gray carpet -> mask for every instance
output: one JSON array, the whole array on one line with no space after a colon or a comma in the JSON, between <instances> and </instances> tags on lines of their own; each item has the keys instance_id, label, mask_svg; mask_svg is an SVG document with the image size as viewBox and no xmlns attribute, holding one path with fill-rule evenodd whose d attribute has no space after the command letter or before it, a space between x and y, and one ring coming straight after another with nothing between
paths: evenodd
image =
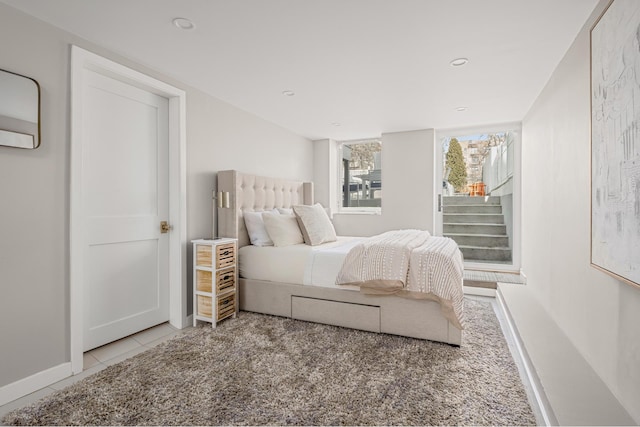
<instances>
[{"instance_id":1,"label":"gray carpet","mask_svg":"<svg viewBox=\"0 0 640 427\"><path fill-rule=\"evenodd\" d=\"M101 371L32 405L7 414L2 421L12 425L471 425L533 425L535 421L512 358L490 304L466 299L467 330L461 347L414 339L365 332L249 313L240 313L238 318L225 321L216 329L197 327L157 347Z\"/></svg>"}]
</instances>

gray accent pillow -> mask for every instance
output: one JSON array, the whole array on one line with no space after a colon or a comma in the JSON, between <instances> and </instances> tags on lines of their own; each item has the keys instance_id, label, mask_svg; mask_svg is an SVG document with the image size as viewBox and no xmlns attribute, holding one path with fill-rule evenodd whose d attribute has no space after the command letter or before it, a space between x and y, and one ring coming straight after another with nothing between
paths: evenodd
<instances>
[{"instance_id":1,"label":"gray accent pillow","mask_svg":"<svg viewBox=\"0 0 640 427\"><path fill-rule=\"evenodd\" d=\"M304 238L305 243L309 245L317 245L328 242L336 241L337 237L334 227L325 210L318 202L314 206L302 205L298 205L293 207L297 219Z\"/></svg>"}]
</instances>

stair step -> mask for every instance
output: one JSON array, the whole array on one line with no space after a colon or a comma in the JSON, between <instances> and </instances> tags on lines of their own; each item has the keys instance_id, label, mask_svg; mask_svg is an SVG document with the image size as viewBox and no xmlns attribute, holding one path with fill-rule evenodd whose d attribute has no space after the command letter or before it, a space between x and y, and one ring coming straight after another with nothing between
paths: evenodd
<instances>
[{"instance_id":1,"label":"stair step","mask_svg":"<svg viewBox=\"0 0 640 427\"><path fill-rule=\"evenodd\" d=\"M484 247L496 248L501 247L508 247L509 245L508 236L504 235L482 234L471 234L449 233L442 234L446 237L452 238L458 245Z\"/></svg>"},{"instance_id":2,"label":"stair step","mask_svg":"<svg viewBox=\"0 0 640 427\"><path fill-rule=\"evenodd\" d=\"M502 235L506 235L506 225L502 224L491 224L485 223L479 224L471 223L449 223L445 222L443 225L443 234L476 234Z\"/></svg>"},{"instance_id":3,"label":"stair step","mask_svg":"<svg viewBox=\"0 0 640 427\"><path fill-rule=\"evenodd\" d=\"M459 247L464 256L465 261L512 261L512 253L510 248L505 247L491 248L472 246L466 246L464 245Z\"/></svg>"},{"instance_id":4,"label":"stair step","mask_svg":"<svg viewBox=\"0 0 640 427\"><path fill-rule=\"evenodd\" d=\"M478 204L493 205L500 205L500 197L496 196L443 196L443 206L460 205Z\"/></svg>"},{"instance_id":5,"label":"stair step","mask_svg":"<svg viewBox=\"0 0 640 427\"><path fill-rule=\"evenodd\" d=\"M475 213L482 214L502 214L502 205L480 204L474 204L472 205L447 205L443 206L443 210L444 214L455 213L464 213L471 214Z\"/></svg>"},{"instance_id":6,"label":"stair step","mask_svg":"<svg viewBox=\"0 0 640 427\"><path fill-rule=\"evenodd\" d=\"M457 213L453 214L445 213L443 216L443 223L454 223L477 224L504 224L504 218L502 214L479 214Z\"/></svg>"}]
</instances>

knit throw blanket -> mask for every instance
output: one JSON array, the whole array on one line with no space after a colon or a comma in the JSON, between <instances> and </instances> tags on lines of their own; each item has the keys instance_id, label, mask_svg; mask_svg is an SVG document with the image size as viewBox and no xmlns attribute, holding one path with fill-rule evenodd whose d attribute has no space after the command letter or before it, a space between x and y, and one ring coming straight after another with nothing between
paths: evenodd
<instances>
[{"instance_id":1,"label":"knit throw blanket","mask_svg":"<svg viewBox=\"0 0 640 427\"><path fill-rule=\"evenodd\" d=\"M353 248L347 255L336 281L338 285L358 285L362 293L373 295L395 295L407 298L435 300L439 302L444 316L454 325L460 329L464 329L463 298L463 260L457 244L450 238L430 236L429 232L418 230L400 230L388 232L369 238Z\"/></svg>"}]
</instances>

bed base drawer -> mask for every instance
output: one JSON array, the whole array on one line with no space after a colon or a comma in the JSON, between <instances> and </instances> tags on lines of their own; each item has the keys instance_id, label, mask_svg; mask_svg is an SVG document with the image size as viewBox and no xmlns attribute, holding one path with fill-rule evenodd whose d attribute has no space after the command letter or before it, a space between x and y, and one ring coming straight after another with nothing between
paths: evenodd
<instances>
[{"instance_id":1,"label":"bed base drawer","mask_svg":"<svg viewBox=\"0 0 640 427\"><path fill-rule=\"evenodd\" d=\"M375 332L380 332L380 307L368 305L349 303L305 297L291 296L291 308L292 318L307 321L351 328Z\"/></svg>"}]
</instances>

